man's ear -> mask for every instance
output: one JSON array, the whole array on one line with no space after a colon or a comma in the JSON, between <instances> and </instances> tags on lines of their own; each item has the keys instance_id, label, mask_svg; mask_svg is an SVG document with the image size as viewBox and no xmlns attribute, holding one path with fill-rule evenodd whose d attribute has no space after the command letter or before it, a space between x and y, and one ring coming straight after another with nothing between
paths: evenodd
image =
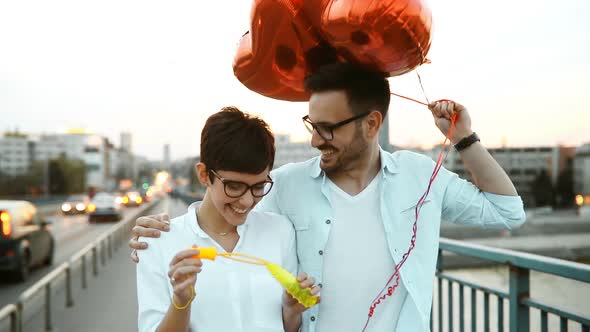
<instances>
[{"instance_id":1,"label":"man's ear","mask_svg":"<svg viewBox=\"0 0 590 332\"><path fill-rule=\"evenodd\" d=\"M383 122L383 117L381 112L374 110L367 117L367 134L369 138L372 138L378 136L379 132L380 129Z\"/></svg>"},{"instance_id":2,"label":"man's ear","mask_svg":"<svg viewBox=\"0 0 590 332\"><path fill-rule=\"evenodd\" d=\"M202 186L207 186L210 184L209 171L207 167L204 163L200 162L196 164L195 168L198 179Z\"/></svg>"}]
</instances>

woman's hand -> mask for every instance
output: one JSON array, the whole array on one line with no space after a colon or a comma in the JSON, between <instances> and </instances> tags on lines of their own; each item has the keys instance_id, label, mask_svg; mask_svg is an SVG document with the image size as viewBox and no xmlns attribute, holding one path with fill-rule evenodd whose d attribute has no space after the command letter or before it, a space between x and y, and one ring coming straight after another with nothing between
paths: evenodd
<instances>
[{"instance_id":1,"label":"woman's hand","mask_svg":"<svg viewBox=\"0 0 590 332\"><path fill-rule=\"evenodd\" d=\"M183 250L176 254L170 263L168 275L173 288L173 301L178 306L184 306L193 300L193 294L197 278L197 274L201 272L202 266L201 260L193 257L199 254L199 248Z\"/></svg>"}]
</instances>

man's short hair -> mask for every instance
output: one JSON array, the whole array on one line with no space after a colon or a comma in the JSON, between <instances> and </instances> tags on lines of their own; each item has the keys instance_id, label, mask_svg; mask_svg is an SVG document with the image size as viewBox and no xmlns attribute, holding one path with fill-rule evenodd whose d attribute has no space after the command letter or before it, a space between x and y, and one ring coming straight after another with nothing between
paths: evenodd
<instances>
[{"instance_id":1,"label":"man's short hair","mask_svg":"<svg viewBox=\"0 0 590 332\"><path fill-rule=\"evenodd\" d=\"M386 74L368 69L346 62L338 62L322 66L305 79L305 87L307 91L312 93L317 92L334 91L343 90L346 94L350 108L354 114L360 114L372 110L376 110L382 113L384 119L387 114L390 100L390 89Z\"/></svg>"},{"instance_id":2,"label":"man's short hair","mask_svg":"<svg viewBox=\"0 0 590 332\"><path fill-rule=\"evenodd\" d=\"M208 169L231 171L253 174L259 174L267 168L272 169L274 163L275 153L274 137L267 123L258 117L251 116L241 111L236 107L229 106L210 116L203 127L201 135L201 150L200 161L204 163Z\"/></svg>"}]
</instances>

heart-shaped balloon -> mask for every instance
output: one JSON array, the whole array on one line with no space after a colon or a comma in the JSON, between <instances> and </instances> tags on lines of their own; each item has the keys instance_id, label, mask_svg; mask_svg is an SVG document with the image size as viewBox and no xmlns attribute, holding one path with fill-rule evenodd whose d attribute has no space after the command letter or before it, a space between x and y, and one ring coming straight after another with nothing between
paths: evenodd
<instances>
[{"instance_id":1,"label":"heart-shaped balloon","mask_svg":"<svg viewBox=\"0 0 590 332\"><path fill-rule=\"evenodd\" d=\"M291 101L306 101L309 97L303 86L304 77L320 65L336 61L351 61L396 76L406 73L427 61L426 56L430 46L431 12L421 0L254 0L251 15L251 30L241 38L233 66L236 77L248 88L258 93L272 98Z\"/></svg>"}]
</instances>

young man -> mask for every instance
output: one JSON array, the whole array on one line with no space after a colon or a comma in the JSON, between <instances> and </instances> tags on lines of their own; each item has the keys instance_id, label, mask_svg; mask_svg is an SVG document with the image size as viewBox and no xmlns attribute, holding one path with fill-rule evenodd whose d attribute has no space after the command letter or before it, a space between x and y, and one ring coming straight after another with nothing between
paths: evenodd
<instances>
[{"instance_id":1,"label":"young man","mask_svg":"<svg viewBox=\"0 0 590 332\"><path fill-rule=\"evenodd\" d=\"M304 162L286 165L272 172L275 185L272 193L265 197L258 206L258 210L275 212L286 216L295 227L299 268L317 279L322 288L322 303L304 313L302 330L306 332L360 331L366 322L369 307L410 246L416 205L426 189L435 165L430 158L407 151L387 153L378 146L378 132L387 113L390 95L388 82L383 75L343 63L323 67L306 79L306 87L311 93L309 113L303 120L312 134L311 144L321 152L320 156ZM437 127L446 135L450 127L452 114L459 113L451 141L459 151L464 164L475 181L475 185L442 168L432 186L428 197L421 208L415 246L400 272L401 281L395 293L377 307L366 331L428 331L441 219L456 223L508 229L520 226L525 220L523 204L508 176L487 151L473 132L468 111L458 103L443 101L429 105ZM166 217L161 215L139 218L133 232L135 236L150 236L165 225ZM133 249L145 249L135 238L129 242Z\"/></svg>"},{"instance_id":2,"label":"young man","mask_svg":"<svg viewBox=\"0 0 590 332\"><path fill-rule=\"evenodd\" d=\"M202 247L216 247L218 252L238 252L265 258L282 266L289 271L295 272L297 268L294 229L287 219L277 214L252 210L261 199L271 191L273 183L269 175L275 156L274 138L264 121L247 115L235 108L228 107L208 118L201 135L201 161L195 166L199 180L207 189L203 201L191 204L186 214L173 220L169 231L160 239L145 239L151 243L151 249L140 253L141 260L137 266L138 310L139 331L228 331L261 332L298 331L301 324L301 313L306 309L288 295L264 268L225 260L205 261L193 257L199 253L198 249L188 249L195 245ZM299 280L303 288L313 285L313 278L308 279L302 274ZM318 286L311 289L312 294L318 294Z\"/></svg>"}]
</instances>

